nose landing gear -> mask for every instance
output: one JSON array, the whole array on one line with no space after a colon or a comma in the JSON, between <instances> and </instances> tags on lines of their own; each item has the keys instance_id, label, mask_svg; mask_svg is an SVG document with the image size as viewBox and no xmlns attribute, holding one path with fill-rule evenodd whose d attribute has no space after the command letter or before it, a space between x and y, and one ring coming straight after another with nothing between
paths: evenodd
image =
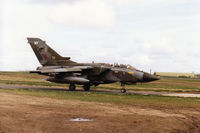
<instances>
[{"instance_id":1,"label":"nose landing gear","mask_svg":"<svg viewBox=\"0 0 200 133\"><path fill-rule=\"evenodd\" d=\"M126 93L125 84L123 83L121 83L122 89L121 88L121 93Z\"/></svg>"}]
</instances>

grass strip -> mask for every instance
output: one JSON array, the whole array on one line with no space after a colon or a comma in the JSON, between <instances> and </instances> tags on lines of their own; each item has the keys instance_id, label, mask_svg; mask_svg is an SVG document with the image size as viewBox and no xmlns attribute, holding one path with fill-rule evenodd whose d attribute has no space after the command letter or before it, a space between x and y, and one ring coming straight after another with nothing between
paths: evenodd
<instances>
[{"instance_id":1,"label":"grass strip","mask_svg":"<svg viewBox=\"0 0 200 133\"><path fill-rule=\"evenodd\" d=\"M77 100L91 102L110 103L123 105L134 106L152 107L157 108L163 108L161 107L168 108L199 108L200 106L200 99L198 98L188 98L176 97L162 96L150 95L146 96L142 95L124 94L110 94L106 93L86 92L76 92L64 91L44 90L39 90L19 89L0 89L0 92L15 93L13 94L27 95L31 96L44 97L60 99L73 100Z\"/></svg>"}]
</instances>

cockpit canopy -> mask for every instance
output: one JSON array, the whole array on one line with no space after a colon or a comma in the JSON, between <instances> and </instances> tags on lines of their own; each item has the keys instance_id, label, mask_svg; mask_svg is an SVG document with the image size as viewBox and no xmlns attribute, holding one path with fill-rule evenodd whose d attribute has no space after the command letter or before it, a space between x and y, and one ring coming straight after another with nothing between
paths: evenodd
<instances>
[{"instance_id":1,"label":"cockpit canopy","mask_svg":"<svg viewBox=\"0 0 200 133\"><path fill-rule=\"evenodd\" d=\"M136 70L137 69L132 66L128 64L127 67L127 68L132 70Z\"/></svg>"},{"instance_id":2,"label":"cockpit canopy","mask_svg":"<svg viewBox=\"0 0 200 133\"><path fill-rule=\"evenodd\" d=\"M130 65L129 64L127 65L115 63L114 64L100 63L101 65L105 66L114 67L125 68L133 70L137 70L137 69Z\"/></svg>"},{"instance_id":3,"label":"cockpit canopy","mask_svg":"<svg viewBox=\"0 0 200 133\"><path fill-rule=\"evenodd\" d=\"M135 70L137 69L132 66L128 64L129 65L119 64L121 65L118 64L114 64L114 67L125 68L133 70Z\"/></svg>"}]
</instances>

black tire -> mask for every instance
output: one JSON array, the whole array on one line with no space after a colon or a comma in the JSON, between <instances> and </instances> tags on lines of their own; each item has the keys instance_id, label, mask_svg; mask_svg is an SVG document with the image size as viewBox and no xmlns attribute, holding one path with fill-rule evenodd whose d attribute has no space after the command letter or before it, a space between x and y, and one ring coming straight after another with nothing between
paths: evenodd
<instances>
[{"instance_id":1,"label":"black tire","mask_svg":"<svg viewBox=\"0 0 200 133\"><path fill-rule=\"evenodd\" d=\"M122 88L121 91L121 93L126 93L126 89L124 88Z\"/></svg>"},{"instance_id":2,"label":"black tire","mask_svg":"<svg viewBox=\"0 0 200 133\"><path fill-rule=\"evenodd\" d=\"M75 91L76 87L74 84L70 84L69 87L70 92L71 91Z\"/></svg>"},{"instance_id":3,"label":"black tire","mask_svg":"<svg viewBox=\"0 0 200 133\"><path fill-rule=\"evenodd\" d=\"M83 87L85 91L90 91L90 85L84 85Z\"/></svg>"}]
</instances>

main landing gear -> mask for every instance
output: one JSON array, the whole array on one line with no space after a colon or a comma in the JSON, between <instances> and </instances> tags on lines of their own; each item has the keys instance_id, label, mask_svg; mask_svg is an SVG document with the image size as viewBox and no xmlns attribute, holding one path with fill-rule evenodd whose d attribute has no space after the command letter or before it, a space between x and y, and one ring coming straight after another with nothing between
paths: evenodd
<instances>
[{"instance_id":1,"label":"main landing gear","mask_svg":"<svg viewBox=\"0 0 200 133\"><path fill-rule=\"evenodd\" d=\"M75 84L70 84L69 87L70 92L71 91L75 91L76 89L76 88ZM83 87L85 91L90 91L90 86L91 85L87 84L83 86Z\"/></svg>"},{"instance_id":2,"label":"main landing gear","mask_svg":"<svg viewBox=\"0 0 200 133\"><path fill-rule=\"evenodd\" d=\"M125 84L123 83L121 83L122 89L121 88L121 93L126 93Z\"/></svg>"},{"instance_id":3,"label":"main landing gear","mask_svg":"<svg viewBox=\"0 0 200 133\"><path fill-rule=\"evenodd\" d=\"M83 87L85 91L89 91L90 89L90 85L88 84L84 85Z\"/></svg>"},{"instance_id":4,"label":"main landing gear","mask_svg":"<svg viewBox=\"0 0 200 133\"><path fill-rule=\"evenodd\" d=\"M75 84L70 84L69 87L70 92L71 91L75 91L76 89L76 88Z\"/></svg>"}]
</instances>

